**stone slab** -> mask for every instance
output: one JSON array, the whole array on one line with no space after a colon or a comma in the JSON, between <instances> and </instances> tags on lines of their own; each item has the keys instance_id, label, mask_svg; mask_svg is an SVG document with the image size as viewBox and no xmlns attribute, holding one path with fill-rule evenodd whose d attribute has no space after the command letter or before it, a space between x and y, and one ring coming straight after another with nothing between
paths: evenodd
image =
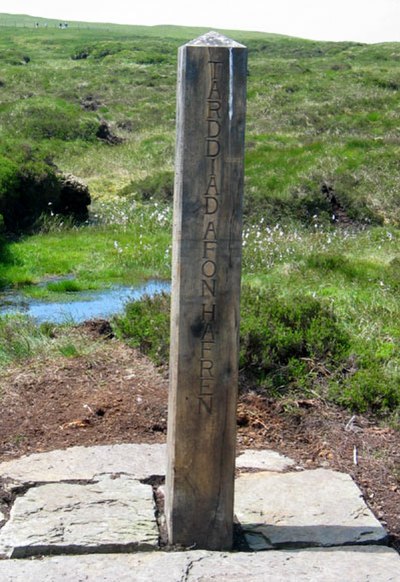
<instances>
[{"instance_id":1,"label":"stone slab","mask_svg":"<svg viewBox=\"0 0 400 582\"><path fill-rule=\"evenodd\" d=\"M58 553L120 552L157 547L158 532L155 521L151 486L138 483L137 476L144 478L165 473L165 445L114 445L116 446L80 447L29 456L0 465L0 475L12 480L13 487L28 487L27 493L17 497L8 522L0 531L0 551L7 556L17 556ZM247 540L252 550L273 548L381 543L385 541L386 533L362 500L361 493L349 476L325 469L279 474L278 469L284 470L292 461L273 452L256 450L238 456L237 467L258 469L275 468L275 471L242 474L236 481L236 495L235 512L244 529Z\"/></svg>"},{"instance_id":2,"label":"stone slab","mask_svg":"<svg viewBox=\"0 0 400 582\"><path fill-rule=\"evenodd\" d=\"M128 476L123 475L116 477L104 475L96 482L86 484L70 483L48 484L30 488L25 494L17 498L12 508L9 521L0 531L0 555L11 557L23 557L46 554L112 552L150 550L158 548L158 530L156 522L152 488Z\"/></svg>"},{"instance_id":3,"label":"stone slab","mask_svg":"<svg viewBox=\"0 0 400 582\"><path fill-rule=\"evenodd\" d=\"M255 553L226 553L197 551L169 553L159 552L135 554L116 554L48 557L41 560L8 560L0 561L0 579L9 582L24 582L28 581L53 582L60 580L64 582L152 582L159 580L166 582L179 582L183 580L187 582L240 582L244 580L252 582L336 582L340 581L353 582L395 582L399 581L400 557L394 550L380 546L348 547L325 549L285 550Z\"/></svg>"},{"instance_id":4,"label":"stone slab","mask_svg":"<svg viewBox=\"0 0 400 582\"><path fill-rule=\"evenodd\" d=\"M386 582L398 580L400 559L397 553L386 548L370 547L365 549L359 548L355 549L341 548L337 551L333 550L318 549L290 551L286 550L265 552L256 554L237 553L226 556L214 556L194 562L187 578L189 582L203 582L207 581L230 582L252 581L257 582L369 582Z\"/></svg>"},{"instance_id":5,"label":"stone slab","mask_svg":"<svg viewBox=\"0 0 400 582\"><path fill-rule=\"evenodd\" d=\"M52 482L73 480L92 480L95 476L103 474L129 474L140 480L155 475L165 475L166 459L166 446L162 444L122 444L118 445L85 447L81 446L71 447L67 449L34 454L0 464L0 477L18 484L48 483ZM9 484L9 489L13 486Z\"/></svg>"},{"instance_id":6,"label":"stone slab","mask_svg":"<svg viewBox=\"0 0 400 582\"><path fill-rule=\"evenodd\" d=\"M270 450L261 450L249 449L237 456L236 461L236 469L257 469L265 471L282 472L295 465L295 462L291 459L277 452Z\"/></svg>"},{"instance_id":7,"label":"stone slab","mask_svg":"<svg viewBox=\"0 0 400 582\"><path fill-rule=\"evenodd\" d=\"M360 490L348 475L330 470L316 469L316 470L284 474L280 473L264 472L243 474L236 480L235 499L235 513L244 531L247 542L252 550L260 550L285 547L338 546L349 544L384 543L388 534L363 501Z\"/></svg>"}]
</instances>

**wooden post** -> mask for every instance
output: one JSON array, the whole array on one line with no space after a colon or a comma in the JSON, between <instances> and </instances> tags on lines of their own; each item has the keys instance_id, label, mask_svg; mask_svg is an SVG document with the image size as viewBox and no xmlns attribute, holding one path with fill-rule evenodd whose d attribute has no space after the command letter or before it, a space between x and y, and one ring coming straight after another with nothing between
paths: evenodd
<instances>
[{"instance_id":1,"label":"wooden post","mask_svg":"<svg viewBox=\"0 0 400 582\"><path fill-rule=\"evenodd\" d=\"M238 371L239 305L240 293L243 172L247 62L247 48L215 32L211 32L179 48L177 111L177 139L174 212L169 414L168 423L168 465L166 481L166 515L169 543L214 550L231 549L233 540L233 509Z\"/></svg>"}]
</instances>

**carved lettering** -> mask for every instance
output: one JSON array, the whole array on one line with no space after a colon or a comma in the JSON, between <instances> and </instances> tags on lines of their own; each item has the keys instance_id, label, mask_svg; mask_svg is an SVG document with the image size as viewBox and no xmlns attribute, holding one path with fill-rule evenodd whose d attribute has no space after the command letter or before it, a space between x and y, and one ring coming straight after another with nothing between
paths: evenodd
<instances>
[{"instance_id":1,"label":"carved lettering","mask_svg":"<svg viewBox=\"0 0 400 582\"><path fill-rule=\"evenodd\" d=\"M204 304L203 303L202 310L202 320L205 322L209 321L214 322L216 321L216 306L217 305L213 304L211 306Z\"/></svg>"},{"instance_id":2,"label":"carved lettering","mask_svg":"<svg viewBox=\"0 0 400 582\"><path fill-rule=\"evenodd\" d=\"M216 240L204 240L203 243L203 259L210 259L210 254L215 260L215 257L217 242Z\"/></svg>"},{"instance_id":3,"label":"carved lettering","mask_svg":"<svg viewBox=\"0 0 400 582\"><path fill-rule=\"evenodd\" d=\"M205 121L207 132L205 138L205 155L208 166L208 173L206 177L206 188L204 194L204 230L202 259L200 268L201 278L201 294L204 299L202 307L202 322L204 326L201 341L199 404L199 412L211 414L214 390L214 364L216 351L216 335L215 331L216 315L216 306L214 302L217 292L218 271L217 260L217 251L218 245L217 226L220 192L218 186L220 179L217 169L221 166L216 161L221 154L221 143L219 139L222 131L222 104L219 74L222 63L217 61L209 61L210 69L210 82L206 107L206 117Z\"/></svg>"},{"instance_id":4,"label":"carved lettering","mask_svg":"<svg viewBox=\"0 0 400 582\"><path fill-rule=\"evenodd\" d=\"M212 215L216 213L218 209L219 203L218 204L218 199L212 196L207 196L206 199L205 210L205 214L208 215Z\"/></svg>"},{"instance_id":5,"label":"carved lettering","mask_svg":"<svg viewBox=\"0 0 400 582\"><path fill-rule=\"evenodd\" d=\"M206 342L211 343L215 343L215 338L213 322L213 318L211 321L205 323L205 326L202 337L202 343Z\"/></svg>"},{"instance_id":6,"label":"carved lettering","mask_svg":"<svg viewBox=\"0 0 400 582\"><path fill-rule=\"evenodd\" d=\"M219 90L218 84L216 79L213 79L212 82L210 91L209 96L208 98L211 100L220 100L221 98L221 96Z\"/></svg>"},{"instance_id":7,"label":"carved lettering","mask_svg":"<svg viewBox=\"0 0 400 582\"><path fill-rule=\"evenodd\" d=\"M221 125L219 121L210 119L207 122L208 126L207 137L210 138L215 138L219 137L221 130Z\"/></svg>"},{"instance_id":8,"label":"carved lettering","mask_svg":"<svg viewBox=\"0 0 400 582\"><path fill-rule=\"evenodd\" d=\"M203 395L198 397L199 401L199 412L201 412L201 411L202 405L206 411L210 414L212 413L212 402L213 398L211 394L209 395Z\"/></svg>"},{"instance_id":9,"label":"carved lettering","mask_svg":"<svg viewBox=\"0 0 400 582\"><path fill-rule=\"evenodd\" d=\"M215 342L213 341L202 341L201 348L201 357L204 358L206 354L206 352L208 352L212 351L212 346L213 346Z\"/></svg>"},{"instance_id":10,"label":"carved lettering","mask_svg":"<svg viewBox=\"0 0 400 582\"><path fill-rule=\"evenodd\" d=\"M212 360L208 359L201 359L200 364L200 374L201 378L213 378L212 370L214 366L214 362Z\"/></svg>"},{"instance_id":11,"label":"carved lettering","mask_svg":"<svg viewBox=\"0 0 400 582\"><path fill-rule=\"evenodd\" d=\"M221 117L220 110L222 106L221 102L217 100L208 100L208 114L207 119L209 120L216 119L220 119Z\"/></svg>"},{"instance_id":12,"label":"carved lettering","mask_svg":"<svg viewBox=\"0 0 400 582\"><path fill-rule=\"evenodd\" d=\"M214 196L219 194L217 185L216 181L216 177L215 174L211 174L209 178L207 189L205 195L207 196L214 195Z\"/></svg>"},{"instance_id":13,"label":"carved lettering","mask_svg":"<svg viewBox=\"0 0 400 582\"><path fill-rule=\"evenodd\" d=\"M211 158L215 158L216 157L220 154L220 142L215 139L207 138L206 139L206 156Z\"/></svg>"},{"instance_id":14,"label":"carved lettering","mask_svg":"<svg viewBox=\"0 0 400 582\"><path fill-rule=\"evenodd\" d=\"M218 66L222 66L223 63L220 61L209 61L209 63L211 66L211 79L214 80L217 78L218 74Z\"/></svg>"},{"instance_id":15,"label":"carved lettering","mask_svg":"<svg viewBox=\"0 0 400 582\"><path fill-rule=\"evenodd\" d=\"M209 220L205 231L204 238L206 240L211 240L216 241L217 239L217 235L214 222ZM211 237L212 234L212 239Z\"/></svg>"},{"instance_id":16,"label":"carved lettering","mask_svg":"<svg viewBox=\"0 0 400 582\"><path fill-rule=\"evenodd\" d=\"M210 281L203 279L202 282L202 296L205 297L208 293L210 297L215 297L216 295L216 281L217 280L213 279Z\"/></svg>"},{"instance_id":17,"label":"carved lettering","mask_svg":"<svg viewBox=\"0 0 400 582\"><path fill-rule=\"evenodd\" d=\"M216 262L210 259L207 259L202 265L202 272L203 276L210 278L212 278L215 276L217 268Z\"/></svg>"}]
</instances>

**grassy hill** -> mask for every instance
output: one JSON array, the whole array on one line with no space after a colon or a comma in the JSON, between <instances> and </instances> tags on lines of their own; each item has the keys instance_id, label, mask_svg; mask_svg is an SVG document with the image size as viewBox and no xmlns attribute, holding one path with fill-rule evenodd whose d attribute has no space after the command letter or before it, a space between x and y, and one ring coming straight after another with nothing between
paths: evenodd
<instances>
[{"instance_id":1,"label":"grassy hill","mask_svg":"<svg viewBox=\"0 0 400 582\"><path fill-rule=\"evenodd\" d=\"M398 125L400 49L397 44L369 45L346 43L323 43L267 34L223 31L249 46L246 209L263 209L272 223L278 218L295 216L302 220L317 213L330 213L326 192L333 194L352 219L400 224L397 164L400 138ZM0 133L2 143L34 144L63 168L86 179L96 196L116 193L130 182L172 169L174 141L176 48L206 30L175 27L144 27L105 25L80 28L81 23L72 23L66 31L57 28L34 27L37 18L0 15L0 24L16 22L22 27L3 26L0 44L1 82ZM99 119L105 119L125 142L120 147L112 149L94 138Z\"/></svg>"},{"instance_id":2,"label":"grassy hill","mask_svg":"<svg viewBox=\"0 0 400 582\"><path fill-rule=\"evenodd\" d=\"M400 216L399 130L400 45L317 42L271 34L220 31L249 46L249 61L245 199L244 280L251 290L247 305L275 305L257 314L245 311L243 359L256 353L249 367L259 383L270 390L295 389L329 392L331 398L352 406L379 410L396 409L400 403L400 340L399 319L400 261L399 238ZM61 31L57 21L0 14L0 157L0 196L6 194L12 167L19 166L38 175L54 164L62 171L75 174L89 185L93 200L90 225L71 229L50 216L39 234L3 243L0 284L25 286L26 292L39 293L31 284L51 275L73 274L80 289L143 276L170 276L170 205L174 155L176 61L177 47L207 30L169 26L147 27L72 23ZM279 319L279 304L292 308L290 319ZM269 327L276 330L277 344L272 345L264 331ZM102 139L98 129L106 124L109 139ZM263 329L254 330L261 320Z\"/></svg>"}]
</instances>

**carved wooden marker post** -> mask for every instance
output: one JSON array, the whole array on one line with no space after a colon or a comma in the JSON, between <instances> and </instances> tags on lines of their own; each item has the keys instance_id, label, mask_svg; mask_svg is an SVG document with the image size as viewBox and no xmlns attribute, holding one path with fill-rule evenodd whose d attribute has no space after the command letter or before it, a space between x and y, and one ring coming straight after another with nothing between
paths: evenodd
<instances>
[{"instance_id":1,"label":"carved wooden marker post","mask_svg":"<svg viewBox=\"0 0 400 582\"><path fill-rule=\"evenodd\" d=\"M239 303L240 289L243 171L247 60L247 48L213 31L179 48L176 173L175 184L169 413L168 432L168 465L166 483L166 513L169 543L206 549L230 549L233 541L233 507L238 369Z\"/></svg>"}]
</instances>

